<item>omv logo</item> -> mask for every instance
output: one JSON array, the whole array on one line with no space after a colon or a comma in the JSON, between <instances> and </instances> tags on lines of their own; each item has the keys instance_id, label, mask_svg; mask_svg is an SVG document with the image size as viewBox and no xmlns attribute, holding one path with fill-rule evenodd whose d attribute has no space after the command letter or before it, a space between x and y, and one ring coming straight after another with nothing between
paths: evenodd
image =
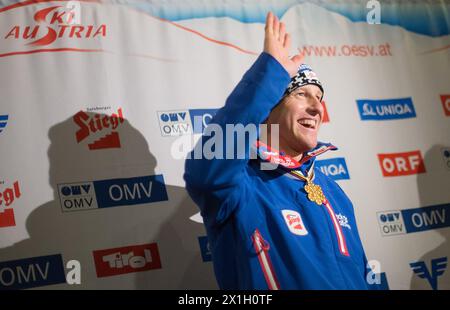
<instances>
[{"instance_id":1,"label":"omv logo","mask_svg":"<svg viewBox=\"0 0 450 310\"><path fill-rule=\"evenodd\" d=\"M4 130L7 124L8 120L8 115L0 115L0 133Z\"/></svg>"},{"instance_id":2,"label":"omv logo","mask_svg":"<svg viewBox=\"0 0 450 310\"><path fill-rule=\"evenodd\" d=\"M388 99L380 100L376 100L364 99L356 100L360 115L362 121L371 120L381 121L384 120L392 120L399 119L412 118L416 117L416 114L412 100L409 96L408 98Z\"/></svg>"},{"instance_id":3,"label":"omv logo","mask_svg":"<svg viewBox=\"0 0 450 310\"><path fill-rule=\"evenodd\" d=\"M0 262L0 290L9 290L26 289L30 288L65 283L66 279L62 255L60 254L46 256L34 257L10 261Z\"/></svg>"},{"instance_id":4,"label":"omv logo","mask_svg":"<svg viewBox=\"0 0 450 310\"><path fill-rule=\"evenodd\" d=\"M218 110L219 109L190 109L188 110L157 111L157 113L162 136L177 136L196 133L202 133L207 126L210 122Z\"/></svg>"},{"instance_id":5,"label":"omv logo","mask_svg":"<svg viewBox=\"0 0 450 310\"><path fill-rule=\"evenodd\" d=\"M410 263L410 266L414 272L419 278L427 280L433 290L438 290L438 278L443 275L446 269L447 265L447 257L439 257L441 258L432 259L430 266L431 267L430 271L424 261L421 261Z\"/></svg>"}]
</instances>

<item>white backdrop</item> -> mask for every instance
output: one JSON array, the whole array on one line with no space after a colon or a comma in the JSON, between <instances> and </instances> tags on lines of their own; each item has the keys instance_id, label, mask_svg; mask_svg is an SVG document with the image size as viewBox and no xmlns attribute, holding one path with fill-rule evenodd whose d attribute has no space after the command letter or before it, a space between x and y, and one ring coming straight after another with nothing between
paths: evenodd
<instances>
[{"instance_id":1,"label":"white backdrop","mask_svg":"<svg viewBox=\"0 0 450 310\"><path fill-rule=\"evenodd\" d=\"M161 2L155 1L0 1L0 288L125 289L217 288L198 210L185 191L182 177L184 160L171 156L171 148L179 136L192 137L191 116L202 115L206 121L223 102L262 49L264 17L269 8L277 13L293 36L293 52L298 48L307 54L306 60L315 70L324 84L328 121L322 127L320 140L334 143L340 150L323 156L323 170L335 178L353 201L362 239L368 258L379 261L379 270L391 289L450 289L450 274L446 261L450 251L450 111L449 3L443 1L425 1L403 4L402 9L392 1L382 5L381 25L365 23L366 1L355 1L338 6L334 1L216 1L209 4L198 1ZM70 260L79 260L81 267L81 285L71 285L64 282ZM431 19L423 20L423 12Z\"/></svg>"}]
</instances>

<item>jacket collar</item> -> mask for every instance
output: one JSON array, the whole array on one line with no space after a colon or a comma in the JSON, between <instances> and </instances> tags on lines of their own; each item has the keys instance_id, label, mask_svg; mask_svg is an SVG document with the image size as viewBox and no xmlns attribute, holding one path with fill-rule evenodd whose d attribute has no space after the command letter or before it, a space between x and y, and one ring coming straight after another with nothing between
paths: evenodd
<instances>
[{"instance_id":1,"label":"jacket collar","mask_svg":"<svg viewBox=\"0 0 450 310\"><path fill-rule=\"evenodd\" d=\"M269 162L273 164L278 165L288 170L300 170L304 173L311 167L317 156L322 154L330 150L337 150L337 147L330 143L318 142L316 147L308 151L304 152L300 162L287 155L273 148L258 140L255 145L256 146L258 158L263 161Z\"/></svg>"}]
</instances>

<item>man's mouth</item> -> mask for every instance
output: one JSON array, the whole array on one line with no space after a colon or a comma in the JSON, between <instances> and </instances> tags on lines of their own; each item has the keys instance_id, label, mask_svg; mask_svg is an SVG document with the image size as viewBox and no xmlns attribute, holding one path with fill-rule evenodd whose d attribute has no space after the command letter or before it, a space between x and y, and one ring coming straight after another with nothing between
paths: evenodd
<instances>
[{"instance_id":1,"label":"man's mouth","mask_svg":"<svg viewBox=\"0 0 450 310\"><path fill-rule=\"evenodd\" d=\"M299 121L297 122L304 127L310 129L316 129L317 127L317 120L313 119L305 118L297 120Z\"/></svg>"}]
</instances>

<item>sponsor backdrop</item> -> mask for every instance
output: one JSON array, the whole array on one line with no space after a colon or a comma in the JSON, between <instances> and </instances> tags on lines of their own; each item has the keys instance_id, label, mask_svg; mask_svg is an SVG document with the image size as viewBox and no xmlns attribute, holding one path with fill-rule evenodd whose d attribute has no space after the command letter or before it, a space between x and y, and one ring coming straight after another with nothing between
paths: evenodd
<instances>
[{"instance_id":1,"label":"sponsor backdrop","mask_svg":"<svg viewBox=\"0 0 450 310\"><path fill-rule=\"evenodd\" d=\"M322 171L337 181L353 201L361 235L367 253L385 288L398 289L450 289L450 271L447 265L450 252L450 35L450 3L445 1L381 1L381 24L366 23L367 1L216 1L24 1L0 1L0 289L42 288L47 289L135 289L216 288L208 243L198 210L187 194L182 177L185 155L246 70L255 60L262 49L264 18L268 10L272 10L285 22L293 37L292 52L302 51L325 85L326 120L322 127L320 139L337 145L339 150L320 158L318 165ZM75 270L73 266L81 267L81 284L67 284L66 276ZM338 214L338 219L343 229L357 229L349 225L346 214ZM202 121L195 125L195 116L200 116Z\"/></svg>"}]
</instances>

